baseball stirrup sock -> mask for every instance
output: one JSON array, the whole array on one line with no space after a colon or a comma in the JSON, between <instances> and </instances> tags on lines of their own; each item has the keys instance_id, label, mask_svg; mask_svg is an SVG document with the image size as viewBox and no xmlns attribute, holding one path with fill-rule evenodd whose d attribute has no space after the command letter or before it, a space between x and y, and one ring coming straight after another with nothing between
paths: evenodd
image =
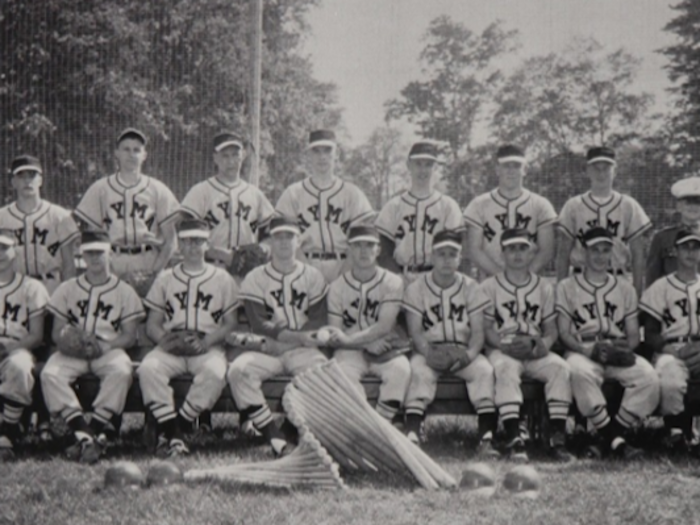
<instances>
[{"instance_id":1,"label":"baseball stirrup sock","mask_svg":"<svg viewBox=\"0 0 700 525\"><path fill-rule=\"evenodd\" d=\"M390 421L391 421L398 411L400 407L400 401L378 401L375 409L382 417Z\"/></svg>"},{"instance_id":2,"label":"baseball stirrup sock","mask_svg":"<svg viewBox=\"0 0 700 525\"><path fill-rule=\"evenodd\" d=\"M256 429L260 431L264 428L268 426L273 420L272 414L269 406L265 405L259 407L255 407L255 411L251 406L251 412L248 413L248 418L253 424Z\"/></svg>"},{"instance_id":3,"label":"baseball stirrup sock","mask_svg":"<svg viewBox=\"0 0 700 525\"><path fill-rule=\"evenodd\" d=\"M497 427L497 418L495 412L486 412L478 415L478 432L481 437L485 437L487 433L495 434Z\"/></svg>"},{"instance_id":4,"label":"baseball stirrup sock","mask_svg":"<svg viewBox=\"0 0 700 525\"><path fill-rule=\"evenodd\" d=\"M425 412L422 408L412 407L407 407L405 411L406 431L409 432L414 431L417 435L420 431L421 427L425 417Z\"/></svg>"},{"instance_id":5,"label":"baseball stirrup sock","mask_svg":"<svg viewBox=\"0 0 700 525\"><path fill-rule=\"evenodd\" d=\"M563 401L550 400L548 403L548 408L550 420L559 419L564 419L568 418L570 403Z\"/></svg>"},{"instance_id":6,"label":"baseball stirrup sock","mask_svg":"<svg viewBox=\"0 0 700 525\"><path fill-rule=\"evenodd\" d=\"M588 416L588 418L596 429L602 429L608 426L611 421L609 415L605 406L601 405L601 406L595 408L592 414Z\"/></svg>"},{"instance_id":7,"label":"baseball stirrup sock","mask_svg":"<svg viewBox=\"0 0 700 525\"><path fill-rule=\"evenodd\" d=\"M6 423L14 425L19 423L24 410L23 406L4 400L3 419Z\"/></svg>"}]
</instances>

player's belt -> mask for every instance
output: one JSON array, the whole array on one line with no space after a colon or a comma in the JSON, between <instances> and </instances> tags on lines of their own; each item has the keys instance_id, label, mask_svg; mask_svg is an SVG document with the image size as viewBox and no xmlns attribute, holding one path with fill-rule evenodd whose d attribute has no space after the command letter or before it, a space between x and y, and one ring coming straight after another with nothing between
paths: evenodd
<instances>
[{"instance_id":1,"label":"player's belt","mask_svg":"<svg viewBox=\"0 0 700 525\"><path fill-rule=\"evenodd\" d=\"M41 281L52 280L57 279L57 275L53 273L49 272L48 272L44 274L39 274L31 275L29 276L33 278Z\"/></svg>"},{"instance_id":2,"label":"player's belt","mask_svg":"<svg viewBox=\"0 0 700 525\"><path fill-rule=\"evenodd\" d=\"M427 272L432 271L434 265L426 264L420 265L414 265L402 266L402 271L406 273L416 273Z\"/></svg>"},{"instance_id":3,"label":"player's belt","mask_svg":"<svg viewBox=\"0 0 700 525\"><path fill-rule=\"evenodd\" d=\"M133 246L112 246L112 251L118 254L127 254L132 255L150 251L153 250L153 246L146 244L141 245Z\"/></svg>"},{"instance_id":4,"label":"player's belt","mask_svg":"<svg viewBox=\"0 0 700 525\"><path fill-rule=\"evenodd\" d=\"M206 336L206 334L204 332L188 330L186 329L174 329L170 331L174 333L183 332L190 332L194 333L198 336L202 338Z\"/></svg>"},{"instance_id":5,"label":"player's belt","mask_svg":"<svg viewBox=\"0 0 700 525\"><path fill-rule=\"evenodd\" d=\"M621 339L623 338L608 335L600 334L593 335L587 335L581 336L581 342L591 342L612 341Z\"/></svg>"},{"instance_id":6,"label":"player's belt","mask_svg":"<svg viewBox=\"0 0 700 525\"><path fill-rule=\"evenodd\" d=\"M609 268L608 273L615 275L619 275L620 276L625 275L625 270L619 269L610 269ZM584 268L578 267L574 267L573 269L573 273L576 274L580 274L584 272Z\"/></svg>"},{"instance_id":7,"label":"player's belt","mask_svg":"<svg viewBox=\"0 0 700 525\"><path fill-rule=\"evenodd\" d=\"M682 337L678 337L666 339L664 342L666 344L682 343L686 343L700 341L700 336L684 336Z\"/></svg>"},{"instance_id":8,"label":"player's belt","mask_svg":"<svg viewBox=\"0 0 700 525\"><path fill-rule=\"evenodd\" d=\"M305 253L306 258L312 260L340 260L346 258L346 253L341 253L332 252L328 253Z\"/></svg>"}]
</instances>

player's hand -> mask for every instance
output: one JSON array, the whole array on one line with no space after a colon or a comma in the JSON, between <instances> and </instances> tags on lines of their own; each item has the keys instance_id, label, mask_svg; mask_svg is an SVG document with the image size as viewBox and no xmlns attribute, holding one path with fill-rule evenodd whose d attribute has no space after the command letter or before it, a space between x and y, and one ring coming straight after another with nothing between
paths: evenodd
<instances>
[{"instance_id":1,"label":"player's hand","mask_svg":"<svg viewBox=\"0 0 700 525\"><path fill-rule=\"evenodd\" d=\"M515 359L524 360L531 358L534 348L532 336L516 335L511 339L504 343L501 343L501 350L507 355Z\"/></svg>"},{"instance_id":2,"label":"player's hand","mask_svg":"<svg viewBox=\"0 0 700 525\"><path fill-rule=\"evenodd\" d=\"M449 370L452 373L456 372L465 368L471 364L472 360L466 351L465 351L464 355L459 357L452 365Z\"/></svg>"},{"instance_id":3,"label":"player's hand","mask_svg":"<svg viewBox=\"0 0 700 525\"><path fill-rule=\"evenodd\" d=\"M387 338L383 338L366 344L364 348L367 352L373 355L381 355L387 352L392 349L392 345L390 341L387 340Z\"/></svg>"},{"instance_id":4,"label":"player's hand","mask_svg":"<svg viewBox=\"0 0 700 525\"><path fill-rule=\"evenodd\" d=\"M316 331L303 331L297 333L298 337L299 345L305 347L315 347L324 346L318 340L315 336Z\"/></svg>"},{"instance_id":5,"label":"player's hand","mask_svg":"<svg viewBox=\"0 0 700 525\"><path fill-rule=\"evenodd\" d=\"M541 336L530 336L531 342L533 348L531 352L531 358L534 359L545 357L549 352Z\"/></svg>"},{"instance_id":6,"label":"player's hand","mask_svg":"<svg viewBox=\"0 0 700 525\"><path fill-rule=\"evenodd\" d=\"M340 348L349 346L351 342L351 337L336 327L328 326L323 328L328 331L330 335L330 338L326 344L328 346L336 348Z\"/></svg>"}]
</instances>

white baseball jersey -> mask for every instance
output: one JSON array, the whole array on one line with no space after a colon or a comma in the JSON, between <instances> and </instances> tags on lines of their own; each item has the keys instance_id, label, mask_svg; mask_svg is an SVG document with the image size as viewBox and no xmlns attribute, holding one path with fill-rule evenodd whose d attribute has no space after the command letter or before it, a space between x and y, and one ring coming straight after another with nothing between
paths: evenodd
<instances>
[{"instance_id":1,"label":"white baseball jersey","mask_svg":"<svg viewBox=\"0 0 700 525\"><path fill-rule=\"evenodd\" d=\"M354 278L351 271L344 273L330 285L327 298L328 315L342 319L344 331L348 334L360 332L377 323L383 305L393 303L400 307L403 297L403 281L400 276L378 267L375 276L367 282L361 282Z\"/></svg>"},{"instance_id":2,"label":"white baseball jersey","mask_svg":"<svg viewBox=\"0 0 700 525\"><path fill-rule=\"evenodd\" d=\"M638 315L638 301L636 292L632 284L628 280L612 275L608 275L606 282L602 285L590 283L583 274L576 274L559 282L557 286L557 312L570 318L574 333L583 336L602 336L622 338L626 337L625 324L627 317Z\"/></svg>"},{"instance_id":3,"label":"white baseball jersey","mask_svg":"<svg viewBox=\"0 0 700 525\"><path fill-rule=\"evenodd\" d=\"M696 280L691 283L683 283L674 273L660 278L645 290L639 303L639 308L650 315L661 323L661 335L666 339L700 335L700 311L699 307L700 287L700 276L696 276Z\"/></svg>"},{"instance_id":4,"label":"white baseball jersey","mask_svg":"<svg viewBox=\"0 0 700 525\"><path fill-rule=\"evenodd\" d=\"M351 226L370 220L374 212L365 194L354 184L338 179L328 188L322 190L316 187L309 177L286 188L277 203L276 209L280 214L297 218L302 232L300 242L301 250L306 253L344 253L347 248L347 234Z\"/></svg>"},{"instance_id":5,"label":"white baseball jersey","mask_svg":"<svg viewBox=\"0 0 700 525\"><path fill-rule=\"evenodd\" d=\"M0 301L2 305L2 316L0 316L0 339L7 338L19 340L29 335L29 320L44 313L49 300L49 294L43 284L36 280L19 273L16 273L11 281L0 285Z\"/></svg>"},{"instance_id":6,"label":"white baseball jersey","mask_svg":"<svg viewBox=\"0 0 700 525\"><path fill-rule=\"evenodd\" d=\"M461 273L457 273L455 283L448 288L442 288L435 283L431 272L422 275L416 280L407 286L404 295L404 306L406 310L421 316L423 330L428 341L432 343L447 342L454 342L468 344L471 334L470 316L487 308L489 301L480 291L478 283L473 279Z\"/></svg>"},{"instance_id":7,"label":"white baseball jersey","mask_svg":"<svg viewBox=\"0 0 700 525\"><path fill-rule=\"evenodd\" d=\"M496 328L499 335L516 334L539 336L543 335L543 323L556 317L554 289L550 283L538 275L531 273L529 281L523 285L515 285L508 280L505 273L501 272L484 280L480 287L481 291L489 299L489 304L485 311L484 317L489 320L495 320Z\"/></svg>"},{"instance_id":8,"label":"white baseball jersey","mask_svg":"<svg viewBox=\"0 0 700 525\"><path fill-rule=\"evenodd\" d=\"M435 190L429 197L419 199L408 192L390 199L382 209L377 218L375 224L380 233L395 243L393 258L399 266L409 266L424 265L430 263L433 235L443 230L455 230L460 231L464 229L464 224L460 208L455 200Z\"/></svg>"},{"instance_id":9,"label":"white baseball jersey","mask_svg":"<svg viewBox=\"0 0 700 525\"><path fill-rule=\"evenodd\" d=\"M118 173L100 179L93 183L85 193L75 211L76 215L92 226L108 231L112 244L119 246L137 246L145 243L145 236L148 232L160 238L160 226L180 210L178 201L166 185L154 178L142 174L138 182L131 186L124 186Z\"/></svg>"},{"instance_id":10,"label":"white baseball jersey","mask_svg":"<svg viewBox=\"0 0 700 525\"><path fill-rule=\"evenodd\" d=\"M205 269L194 276L183 270L182 263L172 268L161 271L155 280L144 301L147 306L164 313L166 317L163 327L166 331L187 330L208 334L220 329L224 315L240 306L238 298L238 284L226 270L205 263Z\"/></svg>"},{"instance_id":11,"label":"white baseball jersey","mask_svg":"<svg viewBox=\"0 0 700 525\"><path fill-rule=\"evenodd\" d=\"M181 209L197 218L207 221L211 230L209 242L212 246L230 249L241 245L258 242L258 230L267 224L274 213L274 209L270 202L258 188L240 180L234 184L229 186L214 176L193 186L186 195L181 204Z\"/></svg>"},{"instance_id":12,"label":"white baseball jersey","mask_svg":"<svg viewBox=\"0 0 700 525\"><path fill-rule=\"evenodd\" d=\"M241 286L241 300L249 300L265 306L268 316L268 320L275 324L291 330L300 330L308 321L308 311L310 307L325 299L328 290L328 286L321 272L315 268L299 261L295 261L295 268L290 274L283 274L274 269L271 262L253 269L245 278Z\"/></svg>"},{"instance_id":13,"label":"white baseball jersey","mask_svg":"<svg viewBox=\"0 0 700 525\"><path fill-rule=\"evenodd\" d=\"M144 318L146 314L140 298L131 286L112 274L105 284L93 285L88 282L85 274L62 282L51 297L48 308L51 313L88 333L97 335L100 339L109 341L118 337L121 324L129 321L140 320Z\"/></svg>"},{"instance_id":14,"label":"white baseball jersey","mask_svg":"<svg viewBox=\"0 0 700 525\"><path fill-rule=\"evenodd\" d=\"M603 227L613 234L613 257L611 265L613 269L625 269L631 260L631 255L627 243L641 235L652 227L651 221L638 202L629 196L614 191L607 201L600 203L593 198L590 192L573 197L566 202L560 213L559 224L561 231L575 242L570 258L570 265L577 267L583 267L585 263L585 252L581 240L584 233L594 227Z\"/></svg>"},{"instance_id":15,"label":"white baseball jersey","mask_svg":"<svg viewBox=\"0 0 700 525\"><path fill-rule=\"evenodd\" d=\"M500 240L501 235L504 230L514 228L522 228L528 231L533 241L537 243L537 233L541 228L554 224L557 220L557 215L551 203L546 198L524 189L520 196L514 199L507 199L496 189L490 192L478 196L471 201L464 211L464 217L467 227L474 227L483 230L484 250L494 261L503 262Z\"/></svg>"},{"instance_id":16,"label":"white baseball jersey","mask_svg":"<svg viewBox=\"0 0 700 525\"><path fill-rule=\"evenodd\" d=\"M43 276L56 273L55 279L58 280L62 262L61 247L74 241L79 235L78 229L69 211L57 205L42 200L37 210L31 213L25 214L18 208L15 202L0 209L0 225L4 228L12 229L15 234L16 242L15 249L16 253L15 270L26 275Z\"/></svg>"}]
</instances>

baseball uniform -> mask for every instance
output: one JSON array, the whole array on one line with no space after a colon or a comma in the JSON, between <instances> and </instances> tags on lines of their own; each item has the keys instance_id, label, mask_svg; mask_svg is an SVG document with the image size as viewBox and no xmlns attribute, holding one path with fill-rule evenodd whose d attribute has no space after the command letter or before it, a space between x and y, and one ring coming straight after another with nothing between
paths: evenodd
<instances>
[{"instance_id":1,"label":"baseball uniform","mask_svg":"<svg viewBox=\"0 0 700 525\"><path fill-rule=\"evenodd\" d=\"M93 416L103 423L108 423L114 415L121 414L132 379L132 363L124 349L116 348L91 361L67 356L59 352L52 353L41 374L42 387L46 405L52 413L60 414L66 422L83 415L83 410L76 395L71 386L79 376L92 372L100 378L100 388L93 405ZM105 284L91 285L85 274L62 283L51 297L48 308L53 315L105 341L114 340L119 334L119 326L126 322L139 321L146 316L141 300L131 286L114 275L110 275Z\"/></svg>"},{"instance_id":2,"label":"baseball uniform","mask_svg":"<svg viewBox=\"0 0 700 525\"><path fill-rule=\"evenodd\" d=\"M623 426L628 427L650 415L657 406L659 399L659 389L658 378L651 364L638 355L633 366L624 368L602 365L579 353L569 352L566 357L571 369L572 390L580 413L589 419L596 428L604 428L610 421L601 387L605 377L617 380L626 389L616 418ZM608 275L605 284L595 284L588 281L583 274L577 274L560 281L557 286L557 313L569 318L575 334L583 342L593 346L596 340L626 338L625 321L630 316L637 316L638 304L636 292L632 284L619 276Z\"/></svg>"},{"instance_id":3,"label":"baseball uniform","mask_svg":"<svg viewBox=\"0 0 700 525\"><path fill-rule=\"evenodd\" d=\"M161 225L174 218L179 209L179 203L169 188L157 179L141 174L138 183L127 187L122 181L119 172L98 180L90 186L83 196L75 211L78 217L94 228L104 229L108 232L115 252L111 259L113 271L119 276L129 271L150 271L157 257L157 248L152 245L153 239L161 237Z\"/></svg>"},{"instance_id":4,"label":"baseball uniform","mask_svg":"<svg viewBox=\"0 0 700 525\"><path fill-rule=\"evenodd\" d=\"M165 315L163 329L167 332L187 330L204 335L212 333L221 327L224 316L238 308L238 288L234 278L223 269L205 263L205 269L197 275L189 274L180 264L160 272L144 301L146 306ZM177 356L166 352L157 346L147 354L137 371L144 402L160 424L177 416L172 389L169 384L172 378L187 373L193 374L193 381L180 412L185 419L193 421L204 411L212 408L220 396L225 384L227 361L224 348L218 345L210 347L206 353L189 357Z\"/></svg>"},{"instance_id":5,"label":"baseball uniform","mask_svg":"<svg viewBox=\"0 0 700 525\"><path fill-rule=\"evenodd\" d=\"M365 194L354 184L337 178L329 188L321 189L314 184L311 177L287 187L277 202L276 211L282 215L297 218L301 230L300 249L305 255L308 263L319 269L329 284L346 269L345 262L347 243L347 234L351 226L370 221L374 212Z\"/></svg>"},{"instance_id":6,"label":"baseball uniform","mask_svg":"<svg viewBox=\"0 0 700 525\"><path fill-rule=\"evenodd\" d=\"M241 286L240 299L246 302L246 312L249 304L265 309L268 321L280 330L284 328L297 331L303 329L310 320L309 310L325 302L328 286L320 271L312 266L295 260L295 269L286 275L278 272L271 263L255 268L245 278ZM326 357L316 348L299 347L275 356L259 352L247 352L242 354L231 363L228 373L228 381L236 404L240 411L256 408L248 417L256 428L260 429L272 422L272 415L262 392L262 382L272 377L285 373L294 375L306 369L326 361Z\"/></svg>"},{"instance_id":7,"label":"baseball uniform","mask_svg":"<svg viewBox=\"0 0 700 525\"><path fill-rule=\"evenodd\" d=\"M368 281L362 282L356 279L351 271L346 272L330 284L327 299L329 321L331 317L341 321L343 331L349 335L360 332L377 323L383 306L391 304L400 305L403 298L403 280L397 275L378 267L375 276ZM372 374L381 378L381 382L376 410L385 418L391 419L403 403L411 374L410 366L406 357L402 355L384 362L379 362L370 358L362 350L341 348L334 351L334 357L347 376L352 380L359 383L362 377L367 374Z\"/></svg>"},{"instance_id":8,"label":"baseball uniform","mask_svg":"<svg viewBox=\"0 0 700 525\"><path fill-rule=\"evenodd\" d=\"M498 349L487 349L487 354L495 372L495 400L502 420L519 418L523 398L520 385L522 374L545 383L545 395L551 420L567 419L571 398L571 391L569 365L558 355L551 352L543 357L521 361L510 356ZM504 272L500 273L485 280L480 286L481 292L490 300L484 314L486 323L495 323L495 328L500 337L515 334L543 337L543 323L556 318L554 290L551 283L531 272L529 280L525 285L517 285L509 281Z\"/></svg>"},{"instance_id":9,"label":"baseball uniform","mask_svg":"<svg viewBox=\"0 0 700 525\"><path fill-rule=\"evenodd\" d=\"M43 283L50 293L56 289L61 281L62 255L61 248L70 245L79 237L78 229L69 211L55 204L42 200L39 206L35 211L28 213L22 212L15 202L0 208L0 223L3 227L14 231L16 238L15 249L16 253L15 266L16 271L35 278Z\"/></svg>"},{"instance_id":10,"label":"baseball uniform","mask_svg":"<svg viewBox=\"0 0 700 525\"><path fill-rule=\"evenodd\" d=\"M405 275L411 275L410 280L415 279L417 273L429 271L433 268L430 258L434 233L444 230L464 231L464 223L459 206L455 200L435 190L428 198L417 198L409 192L394 197L385 204L374 223L382 235L393 242L395 247L393 257L396 262L402 269Z\"/></svg>"},{"instance_id":11,"label":"baseball uniform","mask_svg":"<svg viewBox=\"0 0 700 525\"><path fill-rule=\"evenodd\" d=\"M471 201L463 212L467 228L473 227L483 230L484 251L493 261L503 262L500 238L503 231L507 229L518 228L526 229L529 233L532 241L537 242L538 231L547 226L554 224L557 220L557 215L551 203L545 198L528 190L524 189L519 197L512 199L508 199L501 194L497 188L489 192L478 196Z\"/></svg>"}]
</instances>

